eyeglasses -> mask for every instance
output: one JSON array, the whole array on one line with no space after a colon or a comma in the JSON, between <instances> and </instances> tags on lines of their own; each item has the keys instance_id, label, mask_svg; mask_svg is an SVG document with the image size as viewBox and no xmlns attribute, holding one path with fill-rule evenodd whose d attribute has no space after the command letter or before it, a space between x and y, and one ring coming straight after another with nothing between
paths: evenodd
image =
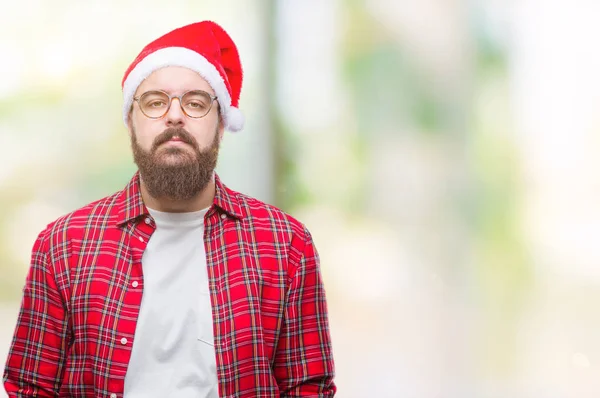
<instances>
[{"instance_id":1,"label":"eyeglasses","mask_svg":"<svg viewBox=\"0 0 600 398\"><path fill-rule=\"evenodd\" d=\"M132 98L139 104L140 109L145 116L152 119L158 119L164 117L169 111L173 99L177 98L184 114L191 118L201 118L207 115L211 109L214 101L218 98L202 90L193 90L185 93L179 96L172 96L162 91L148 91L137 97Z\"/></svg>"}]
</instances>

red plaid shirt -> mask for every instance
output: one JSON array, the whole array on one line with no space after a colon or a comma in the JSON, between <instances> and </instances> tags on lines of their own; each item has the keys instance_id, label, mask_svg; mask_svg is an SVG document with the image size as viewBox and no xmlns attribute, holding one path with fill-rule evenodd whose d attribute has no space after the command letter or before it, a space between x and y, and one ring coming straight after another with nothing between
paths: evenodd
<instances>
[{"instance_id":1,"label":"red plaid shirt","mask_svg":"<svg viewBox=\"0 0 600 398\"><path fill-rule=\"evenodd\" d=\"M21 308L4 375L4 385L10 397L122 397L144 285L141 259L155 226L141 198L138 173L124 190L60 218L41 232L34 245L31 265L26 281ZM205 245L211 298L215 348L220 397L333 397L336 391L326 303L318 256L309 232L301 223L275 208L228 189L216 178L216 193L213 204L205 217Z\"/></svg>"}]
</instances>

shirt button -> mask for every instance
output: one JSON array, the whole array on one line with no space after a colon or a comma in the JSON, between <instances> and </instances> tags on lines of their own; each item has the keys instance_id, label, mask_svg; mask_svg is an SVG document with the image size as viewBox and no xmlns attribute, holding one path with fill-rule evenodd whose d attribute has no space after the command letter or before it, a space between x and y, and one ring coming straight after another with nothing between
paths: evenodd
<instances>
[{"instance_id":1,"label":"shirt button","mask_svg":"<svg viewBox=\"0 0 600 398\"><path fill-rule=\"evenodd\" d=\"M144 238L142 236L138 236L138 239L141 241L139 242L144 242Z\"/></svg>"},{"instance_id":2,"label":"shirt button","mask_svg":"<svg viewBox=\"0 0 600 398\"><path fill-rule=\"evenodd\" d=\"M145 223L149 225L150 223L151 225L151 220L148 216L146 219L145 217Z\"/></svg>"},{"instance_id":3,"label":"shirt button","mask_svg":"<svg viewBox=\"0 0 600 398\"><path fill-rule=\"evenodd\" d=\"M222 215L221 213L221 219L225 219L227 216L227 215L223 213Z\"/></svg>"},{"instance_id":4,"label":"shirt button","mask_svg":"<svg viewBox=\"0 0 600 398\"><path fill-rule=\"evenodd\" d=\"M111 395L110 393L110 398L117 398L117 394L116 393L112 393Z\"/></svg>"},{"instance_id":5,"label":"shirt button","mask_svg":"<svg viewBox=\"0 0 600 398\"><path fill-rule=\"evenodd\" d=\"M122 338L120 341L122 345L126 345L128 341L127 338Z\"/></svg>"},{"instance_id":6,"label":"shirt button","mask_svg":"<svg viewBox=\"0 0 600 398\"><path fill-rule=\"evenodd\" d=\"M138 281L133 281L132 283L132 287L135 288L139 287L138 286Z\"/></svg>"}]
</instances>

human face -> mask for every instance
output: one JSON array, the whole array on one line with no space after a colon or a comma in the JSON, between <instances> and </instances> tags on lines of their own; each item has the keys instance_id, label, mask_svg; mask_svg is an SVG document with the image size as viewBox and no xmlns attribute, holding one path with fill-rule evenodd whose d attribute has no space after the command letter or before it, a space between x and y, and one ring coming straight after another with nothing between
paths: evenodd
<instances>
[{"instance_id":1,"label":"human face","mask_svg":"<svg viewBox=\"0 0 600 398\"><path fill-rule=\"evenodd\" d=\"M138 103L134 101L130 117L129 128L130 135L135 132L137 141L140 147L146 151L150 150L156 138L168 128L181 128L188 132L197 144L200 150L207 148L213 143L216 133L221 141L224 130L224 126L219 116L218 101L214 102L212 107L206 116L196 119L186 116L180 106L178 99L173 99L170 109L165 116L159 119L152 119L145 116L141 111ZM192 70L182 67L165 67L154 72L140 84L134 96L137 97L146 92L157 90L163 91L171 95L179 95L192 90L202 90L214 96L214 91L205 79ZM193 147L186 143L176 139L172 139L162 144L157 153L160 161L169 164L175 164L180 161L177 151L168 150L174 147L180 148L184 152L193 153Z\"/></svg>"},{"instance_id":2,"label":"human face","mask_svg":"<svg viewBox=\"0 0 600 398\"><path fill-rule=\"evenodd\" d=\"M223 129L215 103L207 115L199 119L193 119L186 116L179 105L179 100L175 99L165 117L158 119L150 119L143 114L135 101L130 117L130 127L131 143L135 162L138 166L142 180L152 197L174 200L190 200L208 185L216 166ZM203 90L212 94L212 88L196 73L184 68L164 68L153 73L139 88L136 96L151 90L162 90L174 96L190 90Z\"/></svg>"}]
</instances>

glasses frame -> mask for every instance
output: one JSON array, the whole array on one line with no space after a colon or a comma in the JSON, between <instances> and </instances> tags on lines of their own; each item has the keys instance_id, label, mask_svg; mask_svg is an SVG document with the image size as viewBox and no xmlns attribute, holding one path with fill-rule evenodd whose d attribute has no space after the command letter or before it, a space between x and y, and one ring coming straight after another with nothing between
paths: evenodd
<instances>
[{"instance_id":1,"label":"glasses frame","mask_svg":"<svg viewBox=\"0 0 600 398\"><path fill-rule=\"evenodd\" d=\"M203 90L190 90L183 93L179 95L170 95L164 91L160 90L149 90L138 96L133 98L134 101L138 103L138 106L143 115L148 118L156 120L163 118L167 115L170 110L172 103L172 99L178 99L180 108L185 115L190 118L195 119L199 119L204 117L210 112L212 108L214 103L218 98ZM150 93L159 93L163 94L167 96L169 100L168 105L165 111L161 116L155 117L150 116L145 113L139 101L143 96ZM211 101L206 113L201 116L192 116L187 113L184 108L182 104L182 98L189 93L194 93L192 92L205 94L209 97Z\"/></svg>"}]
</instances>

